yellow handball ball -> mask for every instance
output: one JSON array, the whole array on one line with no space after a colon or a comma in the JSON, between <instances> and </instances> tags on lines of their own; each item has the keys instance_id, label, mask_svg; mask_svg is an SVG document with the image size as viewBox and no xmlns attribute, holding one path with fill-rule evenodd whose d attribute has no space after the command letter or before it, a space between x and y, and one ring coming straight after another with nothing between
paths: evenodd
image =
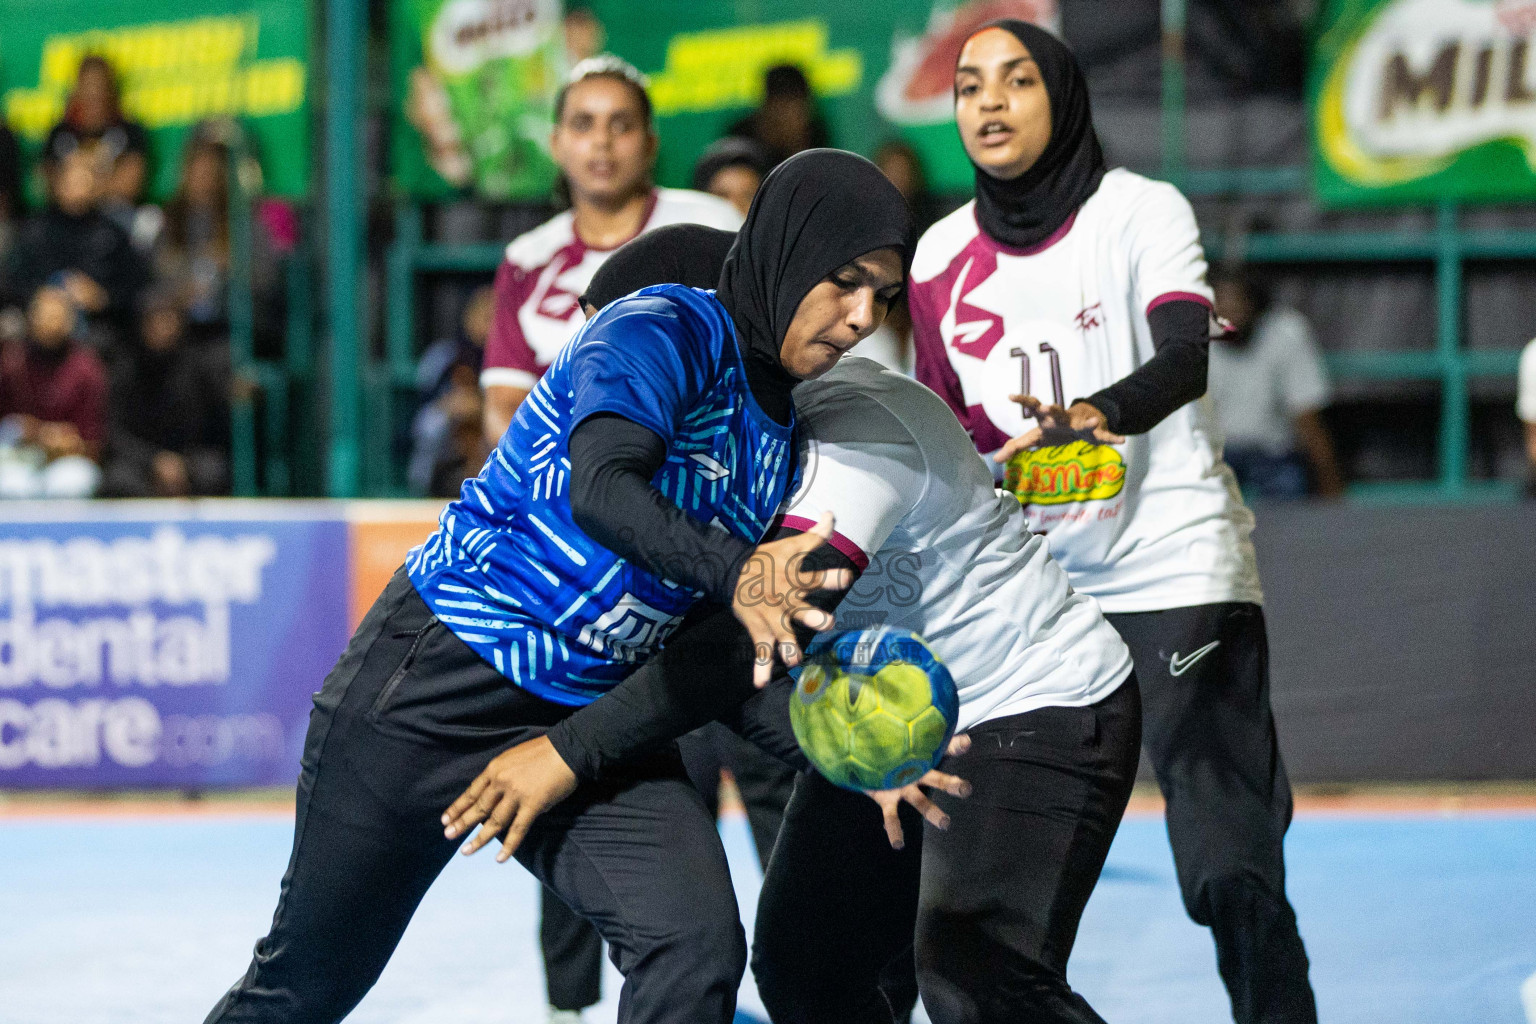
<instances>
[{"instance_id":1,"label":"yellow handball ball","mask_svg":"<svg viewBox=\"0 0 1536 1024\"><path fill-rule=\"evenodd\" d=\"M940 761L958 722L958 696L951 675L921 637L907 630L883 627L827 633L811 645L796 676L796 689L790 700L790 719L797 741L809 760L829 781L844 788L863 791L898 788L913 783Z\"/></svg>"}]
</instances>

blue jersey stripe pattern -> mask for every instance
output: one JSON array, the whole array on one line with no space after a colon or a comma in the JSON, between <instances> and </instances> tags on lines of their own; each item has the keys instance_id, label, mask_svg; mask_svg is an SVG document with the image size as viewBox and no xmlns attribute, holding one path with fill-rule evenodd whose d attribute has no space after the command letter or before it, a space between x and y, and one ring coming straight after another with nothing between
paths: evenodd
<instances>
[{"instance_id":1,"label":"blue jersey stripe pattern","mask_svg":"<svg viewBox=\"0 0 1536 1024\"><path fill-rule=\"evenodd\" d=\"M616 413L647 427L668 441L668 457L651 482L662 494L690 515L756 544L791 489L794 466L793 425L778 425L759 409L750 392L729 316L711 292L665 284L612 303L582 328L523 402L507 432L477 478L465 481L459 498L444 509L433 537L408 555L406 569L417 590L439 619L512 682L543 698L568 705L589 704L655 652L701 595L632 564L590 539L573 521L569 501L570 466L567 444L570 427L597 413Z\"/></svg>"}]
</instances>

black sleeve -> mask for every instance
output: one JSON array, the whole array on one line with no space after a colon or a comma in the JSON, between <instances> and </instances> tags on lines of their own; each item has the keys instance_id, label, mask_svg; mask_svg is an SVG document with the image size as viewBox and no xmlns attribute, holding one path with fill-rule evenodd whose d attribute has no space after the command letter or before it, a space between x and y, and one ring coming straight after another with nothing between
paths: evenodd
<instances>
[{"instance_id":1,"label":"black sleeve","mask_svg":"<svg viewBox=\"0 0 1536 1024\"><path fill-rule=\"evenodd\" d=\"M1156 352L1153 358L1129 375L1091 396L1075 400L1089 402L1104 413L1109 431L1120 434L1139 434L1150 430L1173 412L1204 394L1207 386L1209 331L1208 308L1201 303L1176 299L1157 306L1148 315Z\"/></svg>"},{"instance_id":2,"label":"black sleeve","mask_svg":"<svg viewBox=\"0 0 1536 1024\"><path fill-rule=\"evenodd\" d=\"M727 607L712 606L696 611L661 652L607 694L558 723L547 735L557 751L579 778L598 778L608 767L652 751L710 721L719 719L772 755L799 769L806 764L788 730L787 707L783 679L758 692L753 685L753 651L750 637ZM806 570L841 568L859 571L848 557L825 544L805 559ZM824 592L812 596L812 603L831 611L840 600L842 593ZM810 631L800 631L802 645L808 641Z\"/></svg>"},{"instance_id":3,"label":"black sleeve","mask_svg":"<svg viewBox=\"0 0 1536 1024\"><path fill-rule=\"evenodd\" d=\"M570 498L573 520L590 538L656 575L700 591L718 604L729 605L741 568L754 546L722 530L697 521L661 495L650 482L666 460L666 442L652 430L615 414L598 414L581 421L570 435L569 448L572 471Z\"/></svg>"}]
</instances>

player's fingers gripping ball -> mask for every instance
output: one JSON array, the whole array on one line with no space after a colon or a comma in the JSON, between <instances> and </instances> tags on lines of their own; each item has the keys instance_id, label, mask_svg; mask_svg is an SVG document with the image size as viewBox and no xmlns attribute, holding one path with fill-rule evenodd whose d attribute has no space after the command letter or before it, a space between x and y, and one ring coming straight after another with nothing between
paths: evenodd
<instances>
[{"instance_id":1,"label":"player's fingers gripping ball","mask_svg":"<svg viewBox=\"0 0 1536 1024\"><path fill-rule=\"evenodd\" d=\"M881 628L824 633L807 649L805 661L795 673L796 689L790 700L790 722L801 749L820 772L835 785L854 790L895 789L915 782L940 761L955 730L958 714L958 693L948 670L918 635L902 629Z\"/></svg>"}]
</instances>

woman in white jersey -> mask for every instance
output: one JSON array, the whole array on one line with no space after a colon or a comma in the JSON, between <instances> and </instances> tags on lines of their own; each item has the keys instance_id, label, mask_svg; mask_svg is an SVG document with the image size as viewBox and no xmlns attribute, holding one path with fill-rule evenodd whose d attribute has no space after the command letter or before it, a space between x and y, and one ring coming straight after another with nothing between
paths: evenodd
<instances>
[{"instance_id":1,"label":"woman in white jersey","mask_svg":"<svg viewBox=\"0 0 1536 1024\"><path fill-rule=\"evenodd\" d=\"M923 635L955 676L971 751L924 781L966 798L935 806L914 786L870 801L807 772L798 783L774 851L758 908L754 960L759 990L775 1021L888 1022L910 1008L913 945L925 1004L937 1024L972 1021L1099 1022L1100 1018L1066 983L1065 969L1078 924L1129 797L1138 758L1140 706L1129 652L1092 600L1074 592L1011 497L1001 496L950 410L926 388L869 360L851 357L797 394L803 480L784 517L779 533L807 531L825 510L838 509L838 531L816 561L859 577L838 608L845 625L902 627ZM558 800L578 778L592 778L718 715L786 759L806 767L788 727L786 681L751 698L750 643L723 609L689 621L652 664L547 734L500 756L450 812L459 830L486 819L493 834ZM593 282L594 305L627 258L683 275L663 247L679 229L664 229L616 256ZM918 809L939 828L920 829ZM694 242L683 262L706 248Z\"/></svg>"},{"instance_id":2,"label":"woman in white jersey","mask_svg":"<svg viewBox=\"0 0 1536 1024\"><path fill-rule=\"evenodd\" d=\"M1086 84L1069 50L1049 33L1021 22L1001 20L977 30L962 48L955 78L956 118L965 150L976 167L977 198L926 232L915 256L910 289L918 378L943 396L966 425L977 448L1008 466L1005 480L1077 589L1096 597L1133 652L1142 693L1147 747L1168 807L1168 827L1184 902L1192 919L1212 929L1220 971L1239 1023L1316 1021L1306 956L1285 891L1282 841L1291 816L1291 797L1271 718L1261 588L1249 535L1253 523L1223 462L1205 391L1210 294L1193 210L1176 188L1118 169L1107 172L1091 121Z\"/></svg>"}]
</instances>

